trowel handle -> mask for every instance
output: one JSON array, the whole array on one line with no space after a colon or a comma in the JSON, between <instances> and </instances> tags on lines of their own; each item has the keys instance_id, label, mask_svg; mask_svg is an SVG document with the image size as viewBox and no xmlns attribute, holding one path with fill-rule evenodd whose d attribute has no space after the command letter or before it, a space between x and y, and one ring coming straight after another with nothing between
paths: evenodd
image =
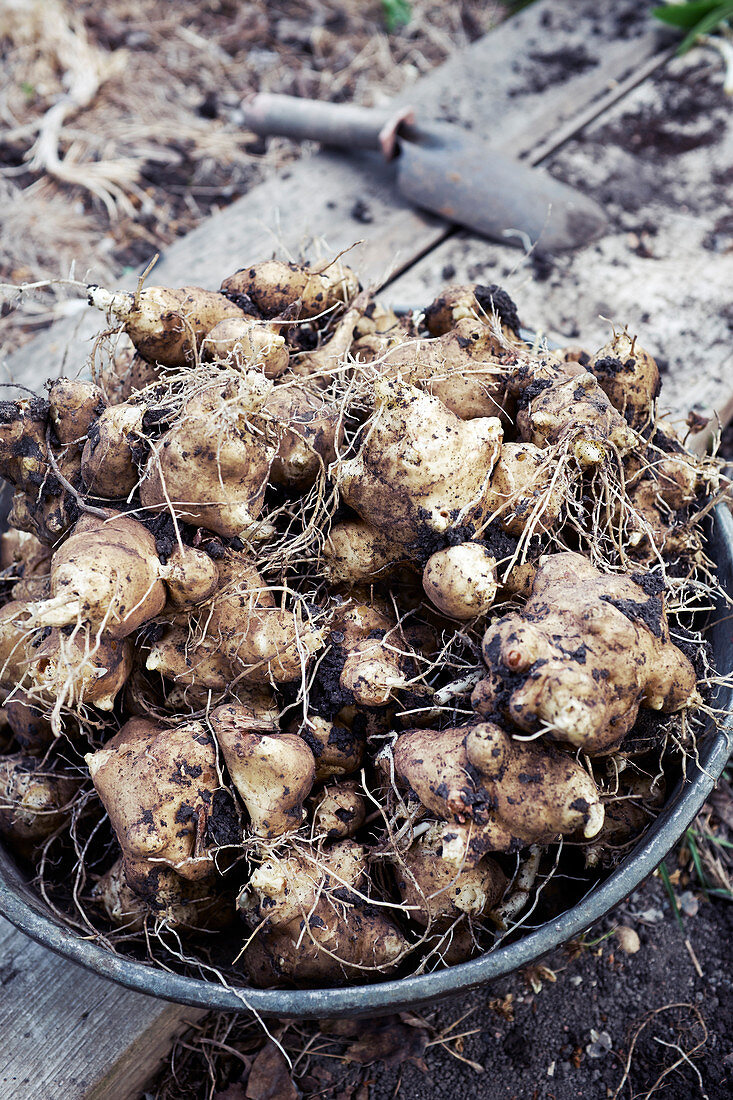
<instances>
[{"instance_id":1,"label":"trowel handle","mask_svg":"<svg viewBox=\"0 0 733 1100\"><path fill-rule=\"evenodd\" d=\"M389 158L394 155L397 130L402 124L414 121L413 108L379 110L346 104L338 104L268 93L262 93L241 104L246 127L261 135L278 135L300 140L314 140L324 144L350 148L380 150Z\"/></svg>"}]
</instances>

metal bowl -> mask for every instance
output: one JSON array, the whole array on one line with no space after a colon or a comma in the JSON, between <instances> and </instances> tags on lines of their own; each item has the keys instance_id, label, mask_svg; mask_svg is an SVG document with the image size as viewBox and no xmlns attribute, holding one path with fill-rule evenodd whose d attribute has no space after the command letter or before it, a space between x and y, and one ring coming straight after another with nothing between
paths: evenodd
<instances>
[{"instance_id":1,"label":"metal bowl","mask_svg":"<svg viewBox=\"0 0 733 1100\"><path fill-rule=\"evenodd\" d=\"M729 713L723 730L710 729L701 743L697 764L690 763L687 776L672 793L665 808L620 866L569 910L516 941L462 964L432 973L369 985L340 988L295 990L226 989L219 984L164 971L117 954L84 939L61 923L35 894L9 854L0 847L0 913L31 938L63 956L125 986L162 999L216 1010L253 1010L264 1016L311 1018L366 1015L402 1010L476 988L537 960L562 943L582 933L638 887L667 854L696 816L724 768L731 750L733 687L719 688L716 705ZM733 518L725 505L717 506L712 516L709 550L717 564L719 580L727 591L733 593ZM708 634L719 674L725 676L733 670L733 625L726 611L718 607Z\"/></svg>"}]
</instances>

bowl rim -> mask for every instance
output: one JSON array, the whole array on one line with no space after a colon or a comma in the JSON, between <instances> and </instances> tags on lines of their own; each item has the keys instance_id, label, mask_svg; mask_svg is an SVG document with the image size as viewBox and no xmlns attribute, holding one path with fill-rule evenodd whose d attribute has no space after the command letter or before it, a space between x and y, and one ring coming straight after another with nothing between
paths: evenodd
<instances>
[{"instance_id":1,"label":"bowl rim","mask_svg":"<svg viewBox=\"0 0 733 1100\"><path fill-rule=\"evenodd\" d=\"M721 728L705 737L706 742L685 778L678 783L667 806L619 866L572 908L513 942L448 969L366 985L312 989L265 989L225 986L209 980L176 974L124 956L85 939L44 910L42 900L30 894L25 879L0 845L0 913L27 936L69 960L130 989L165 1000L211 1010L250 1011L260 1016L303 1019L366 1015L400 1011L478 988L538 959L583 932L629 895L651 874L695 818L722 773L733 746L733 685L721 689L719 702L729 712ZM719 573L723 574L728 588L733 589L733 517L724 503L713 508L713 534ZM726 654L725 673L733 671L733 634L718 628L716 641Z\"/></svg>"}]
</instances>

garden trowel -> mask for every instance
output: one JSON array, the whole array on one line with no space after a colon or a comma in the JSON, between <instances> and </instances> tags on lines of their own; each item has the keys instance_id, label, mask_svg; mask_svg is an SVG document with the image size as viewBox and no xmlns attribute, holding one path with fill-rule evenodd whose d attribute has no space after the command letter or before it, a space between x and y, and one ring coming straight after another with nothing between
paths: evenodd
<instances>
[{"instance_id":1,"label":"garden trowel","mask_svg":"<svg viewBox=\"0 0 733 1100\"><path fill-rule=\"evenodd\" d=\"M411 203L487 237L524 246L535 245L548 253L576 248L601 235L606 225L605 213L594 201L540 169L528 167L506 156L470 132L445 122L418 123L413 109L379 110L271 94L260 94L242 104L245 126L260 135L277 135L349 149L378 150L395 165L397 187Z\"/></svg>"}]
</instances>

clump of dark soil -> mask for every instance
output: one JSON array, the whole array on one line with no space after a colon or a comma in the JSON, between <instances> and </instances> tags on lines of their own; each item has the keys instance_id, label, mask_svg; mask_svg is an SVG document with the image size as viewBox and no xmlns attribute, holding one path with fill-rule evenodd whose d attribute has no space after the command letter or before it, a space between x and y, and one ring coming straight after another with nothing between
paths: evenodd
<instances>
[{"instance_id":1,"label":"clump of dark soil","mask_svg":"<svg viewBox=\"0 0 733 1100\"><path fill-rule=\"evenodd\" d=\"M715 110L724 107L724 94L716 74L704 67L692 73L687 72L682 80L678 75L664 72L654 79L661 96L652 104L624 114L597 133L599 137L611 141L644 160L675 156L720 140L721 134Z\"/></svg>"}]
</instances>

